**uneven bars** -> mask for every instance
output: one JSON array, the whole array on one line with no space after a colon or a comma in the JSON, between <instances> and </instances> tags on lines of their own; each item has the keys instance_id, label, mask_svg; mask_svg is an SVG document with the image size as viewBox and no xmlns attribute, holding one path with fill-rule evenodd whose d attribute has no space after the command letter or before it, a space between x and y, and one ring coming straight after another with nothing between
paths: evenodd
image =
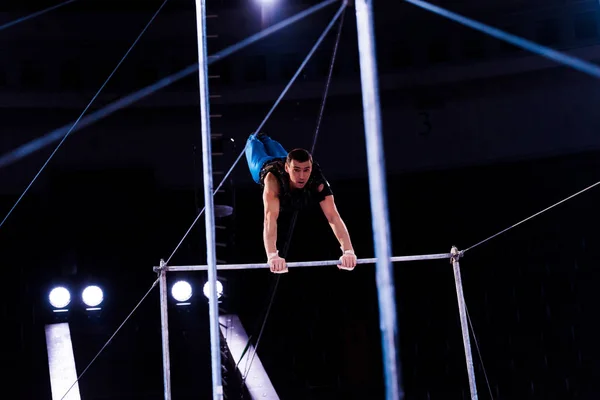
<instances>
[{"instance_id":1,"label":"uneven bars","mask_svg":"<svg viewBox=\"0 0 600 400\"><path fill-rule=\"evenodd\" d=\"M442 253L440 254L421 255L409 256L398 256L389 258L391 262L399 262L416 261L442 259L447 259L449 260L454 256L450 253ZM287 268L302 267L332 266L341 264L339 260L329 260L325 261L286 262ZM248 264L225 264L217 265L217 270L242 270L267 268L269 267L267 263L252 263ZM189 266L174 266L154 267L154 271L158 272L163 269L168 272L199 271L207 271L207 265L191 265ZM374 264L378 260L375 258L367 258L363 259L358 259L356 264Z\"/></svg>"}]
</instances>

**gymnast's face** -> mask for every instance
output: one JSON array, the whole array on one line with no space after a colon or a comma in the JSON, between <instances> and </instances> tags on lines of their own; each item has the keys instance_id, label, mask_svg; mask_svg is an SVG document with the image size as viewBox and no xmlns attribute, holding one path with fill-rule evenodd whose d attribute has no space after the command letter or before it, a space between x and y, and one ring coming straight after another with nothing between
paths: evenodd
<instances>
[{"instance_id":1,"label":"gymnast's face","mask_svg":"<svg viewBox=\"0 0 600 400\"><path fill-rule=\"evenodd\" d=\"M295 161L297 160L293 160L289 163L286 163L285 168L286 172L289 174L291 187L294 189L302 189L306 184L311 174L312 170L312 165L311 161L301 162Z\"/></svg>"}]
</instances>

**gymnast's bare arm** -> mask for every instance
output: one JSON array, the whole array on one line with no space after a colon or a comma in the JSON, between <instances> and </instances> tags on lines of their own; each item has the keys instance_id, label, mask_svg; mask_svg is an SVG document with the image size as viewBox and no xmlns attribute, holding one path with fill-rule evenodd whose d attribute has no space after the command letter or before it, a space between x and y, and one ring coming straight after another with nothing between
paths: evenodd
<instances>
[{"instance_id":1,"label":"gymnast's bare arm","mask_svg":"<svg viewBox=\"0 0 600 400\"><path fill-rule=\"evenodd\" d=\"M340 259L341 264L337 268L353 270L357 263L357 259L351 242L349 233L345 224L340 215L335 203L333 195L329 195L322 201L320 203L321 208L333 232L340 244L343 253ZM323 185L320 185L319 191L323 190Z\"/></svg>"},{"instance_id":2,"label":"gymnast's bare arm","mask_svg":"<svg viewBox=\"0 0 600 400\"><path fill-rule=\"evenodd\" d=\"M276 246L277 242L277 220L279 215L280 203L278 196L279 194L279 184L274 174L268 173L264 179L263 201L264 209L264 218L263 239L269 265L272 272L277 273L282 273L287 272L285 260L278 255L278 251Z\"/></svg>"}]
</instances>

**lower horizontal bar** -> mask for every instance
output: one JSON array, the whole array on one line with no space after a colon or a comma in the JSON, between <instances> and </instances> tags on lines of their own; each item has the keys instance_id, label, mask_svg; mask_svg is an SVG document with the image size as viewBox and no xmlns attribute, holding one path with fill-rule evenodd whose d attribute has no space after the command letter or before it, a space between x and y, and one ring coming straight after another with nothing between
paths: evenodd
<instances>
[{"instance_id":1,"label":"lower horizontal bar","mask_svg":"<svg viewBox=\"0 0 600 400\"><path fill-rule=\"evenodd\" d=\"M398 262L415 261L441 259L451 259L452 254L448 253L441 254L422 255L410 256L405 256L391 257L391 262ZM255 264L225 264L217 265L217 270L240 270L253 269L268 268L268 263L257 263ZM328 261L317 261L295 262L290 262L286 263L288 268L299 267L333 266L340 264L339 260L332 260ZM193 265L191 266L167 266L166 271L170 272L193 271L203 271L207 270L207 265ZM358 259L356 264L372 264L376 263L376 258L367 258L363 259ZM160 270L160 267L155 267L155 271Z\"/></svg>"}]
</instances>

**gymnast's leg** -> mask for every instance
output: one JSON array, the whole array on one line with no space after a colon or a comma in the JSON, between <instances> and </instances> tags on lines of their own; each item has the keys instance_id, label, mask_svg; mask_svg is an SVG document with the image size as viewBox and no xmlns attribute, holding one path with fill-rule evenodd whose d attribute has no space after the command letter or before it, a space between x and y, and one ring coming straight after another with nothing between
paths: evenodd
<instances>
[{"instance_id":1,"label":"gymnast's leg","mask_svg":"<svg viewBox=\"0 0 600 400\"><path fill-rule=\"evenodd\" d=\"M280 158L286 158L288 153L283 147L280 143L275 140L264 134L261 134L259 138L264 145L269 156Z\"/></svg>"},{"instance_id":2,"label":"gymnast's leg","mask_svg":"<svg viewBox=\"0 0 600 400\"><path fill-rule=\"evenodd\" d=\"M253 135L249 135L251 136L248 138L245 150L245 154L250 172L254 181L257 183L260 183L260 173L261 169L265 162L269 161L275 157L269 155L265 146L262 141L257 138Z\"/></svg>"}]
</instances>

